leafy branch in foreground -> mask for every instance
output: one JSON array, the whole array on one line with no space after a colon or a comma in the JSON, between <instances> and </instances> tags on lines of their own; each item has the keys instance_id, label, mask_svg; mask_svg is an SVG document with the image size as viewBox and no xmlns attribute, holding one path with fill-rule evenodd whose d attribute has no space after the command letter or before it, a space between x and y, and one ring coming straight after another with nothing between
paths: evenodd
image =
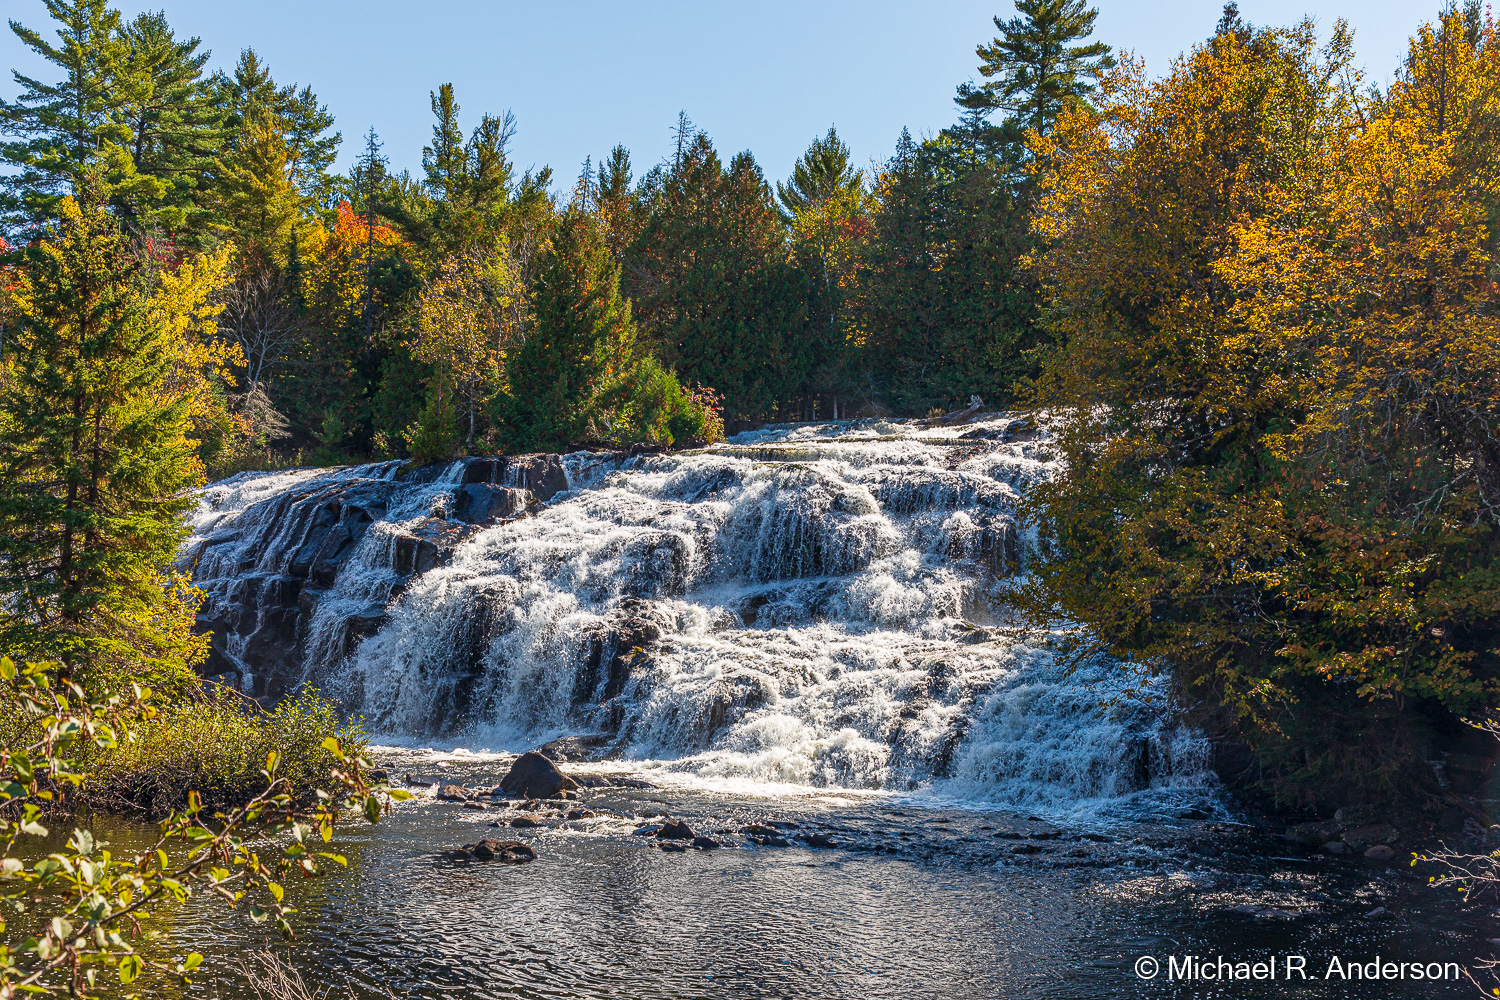
<instances>
[{"instance_id":1,"label":"leafy branch in foreground","mask_svg":"<svg viewBox=\"0 0 1500 1000\"><path fill-rule=\"evenodd\" d=\"M331 841L336 820L343 811L358 811L373 824L393 800L409 797L404 791L371 788L365 777L366 760L346 754L335 737L322 743L339 765L330 772L329 787L309 795L278 774L279 754L271 751L261 773L265 788L240 806L208 815L196 790L188 794L188 805L161 822L156 842L135 857L116 857L87 830L74 828L64 850L38 858L26 849L51 833L42 821L61 809L90 777L78 764L91 748L108 751L130 737L130 722L154 718L159 710L153 691L133 684L129 697L93 695L64 675L60 663L28 663L19 668L8 658L0 658L0 696L7 710L22 718L21 737L0 750L0 935L10 930L5 919L24 921L26 937L17 946L9 933L0 945L0 1000L8 1000L19 992L87 994L95 989L100 968L113 969L127 987L149 969L186 982L204 959L195 952L176 962L150 957L139 947L151 939L141 920L168 903L184 903L196 888L221 898L231 907L243 904L253 922L273 921L284 936L294 937L283 884L289 875L317 876L323 864L347 865L342 855L314 848Z\"/></svg>"}]
</instances>

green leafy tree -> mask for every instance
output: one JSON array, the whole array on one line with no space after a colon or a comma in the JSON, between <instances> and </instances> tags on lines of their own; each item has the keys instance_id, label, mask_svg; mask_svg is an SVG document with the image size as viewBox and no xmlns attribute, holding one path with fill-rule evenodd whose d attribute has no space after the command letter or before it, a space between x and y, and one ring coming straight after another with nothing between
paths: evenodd
<instances>
[{"instance_id":1,"label":"green leafy tree","mask_svg":"<svg viewBox=\"0 0 1500 1000\"><path fill-rule=\"evenodd\" d=\"M631 370L637 333L630 302L620 294L619 267L608 250L604 229L596 217L575 204L559 219L550 249L540 264L532 293L534 326L526 340L507 362L508 393L501 399L502 416L516 445L523 449L550 449L581 441L608 437L610 397Z\"/></svg>"},{"instance_id":2,"label":"green leafy tree","mask_svg":"<svg viewBox=\"0 0 1500 1000\"><path fill-rule=\"evenodd\" d=\"M242 144L253 141L255 130L268 124L280 133L286 145L290 177L295 187L310 204L326 206L335 189L335 180L327 172L335 159L342 140L341 133L333 132L334 119L309 86L277 85L255 51L249 48L243 50L232 74L217 74L213 81L218 100L225 110L225 145L232 152Z\"/></svg>"},{"instance_id":3,"label":"green leafy tree","mask_svg":"<svg viewBox=\"0 0 1500 1000\"><path fill-rule=\"evenodd\" d=\"M16 327L7 337L0 408L0 645L31 655L55 657L79 671L117 665L180 677L197 653L185 631L197 606L169 571L186 530L181 517L194 502L185 492L202 476L190 433L191 400L171 389L174 355L168 316L148 322L148 273L108 212L63 199L56 228L28 254L14 291Z\"/></svg>"}]
</instances>

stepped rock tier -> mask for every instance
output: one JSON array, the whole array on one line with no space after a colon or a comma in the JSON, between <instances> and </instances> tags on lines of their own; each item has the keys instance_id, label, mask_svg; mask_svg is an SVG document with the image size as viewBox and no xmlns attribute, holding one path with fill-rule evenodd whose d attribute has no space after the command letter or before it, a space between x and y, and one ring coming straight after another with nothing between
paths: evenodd
<instances>
[{"instance_id":1,"label":"stepped rock tier","mask_svg":"<svg viewBox=\"0 0 1500 1000\"><path fill-rule=\"evenodd\" d=\"M1039 809L1170 816L1212 800L1204 741L1165 711L1165 687L1129 665L1109 661L1065 662L1051 651L1056 636L1026 632L1008 619L999 588L1037 556L1014 516L1019 495L1056 469L1047 441L1021 420L993 413L955 427L881 420L770 427L696 451L634 456L588 452L463 460L403 472L399 461L342 469L243 474L205 488L184 557L208 598L199 624L215 633L209 672L265 701L308 683L337 698L379 735L521 749L561 737L597 756L665 761L696 778L903 790L919 787Z\"/></svg>"}]
</instances>

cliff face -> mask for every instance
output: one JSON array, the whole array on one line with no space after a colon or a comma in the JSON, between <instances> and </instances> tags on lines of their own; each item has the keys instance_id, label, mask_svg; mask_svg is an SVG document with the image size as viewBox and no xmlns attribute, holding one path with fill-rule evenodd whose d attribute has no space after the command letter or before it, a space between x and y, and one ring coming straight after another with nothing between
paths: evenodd
<instances>
[{"instance_id":1,"label":"cliff face","mask_svg":"<svg viewBox=\"0 0 1500 1000\"><path fill-rule=\"evenodd\" d=\"M342 469L243 474L207 488L182 560L207 597L197 625L214 636L206 674L271 703L309 675L320 660L342 657L384 623L388 607L413 579L447 562L457 544L480 528L523 516L569 487L560 456L546 454L465 459L403 471L400 461Z\"/></svg>"}]
</instances>

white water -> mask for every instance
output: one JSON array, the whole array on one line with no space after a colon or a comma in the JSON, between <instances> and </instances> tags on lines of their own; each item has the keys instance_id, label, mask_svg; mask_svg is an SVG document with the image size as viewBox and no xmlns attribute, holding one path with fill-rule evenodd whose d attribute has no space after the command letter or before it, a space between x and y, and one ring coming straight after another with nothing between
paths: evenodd
<instances>
[{"instance_id":1,"label":"white water","mask_svg":"<svg viewBox=\"0 0 1500 1000\"><path fill-rule=\"evenodd\" d=\"M1051 636L1021 637L995 598L996 577L1017 571L1028 542L1011 525L1014 499L1055 467L1044 442L957 441L960 433L998 431L1008 420L951 429L927 429L900 422L806 425L749 432L710 450L627 460L582 452L565 458L571 488L533 516L476 531L460 544L447 564L408 579L395 573L397 538L450 504L464 467L457 462L437 483L386 490L386 512L361 536L304 627L302 675L342 698L382 739L517 751L567 733L607 733L616 754L642 767L714 783L906 791L1074 817L1170 815L1213 796L1204 741L1174 721L1162 684L1121 663L1093 661L1072 669L1049 650ZM223 595L285 571L301 539L289 513L271 514L272 499L324 486L328 495L395 474L388 464L311 479L307 472L240 478L210 487L197 524L198 576ZM378 614L397 592L383 625L346 657L343 624L352 614ZM609 661L639 638L642 620L660 632L611 688Z\"/></svg>"}]
</instances>

